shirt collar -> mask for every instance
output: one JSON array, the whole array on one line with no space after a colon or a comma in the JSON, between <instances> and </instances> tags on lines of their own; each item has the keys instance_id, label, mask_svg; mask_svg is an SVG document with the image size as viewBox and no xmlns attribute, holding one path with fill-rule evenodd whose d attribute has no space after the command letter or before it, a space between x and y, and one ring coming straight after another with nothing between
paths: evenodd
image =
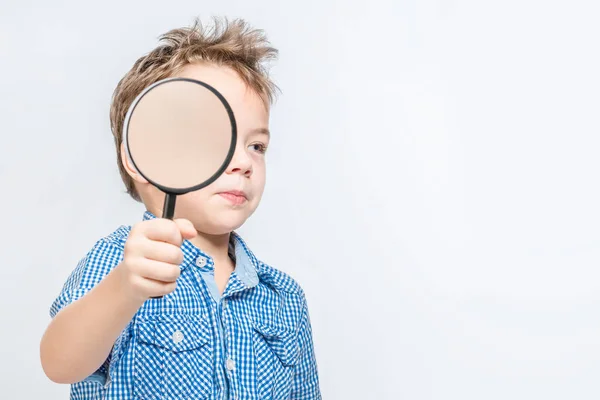
<instances>
[{"instance_id":1,"label":"shirt collar","mask_svg":"<svg viewBox=\"0 0 600 400\"><path fill-rule=\"evenodd\" d=\"M257 285L259 281L257 272L259 268L259 263L257 259L248 247L244 240L234 231L231 232L235 249L236 263L234 273L246 287L253 287ZM181 271L190 266L197 268L203 271L214 271L214 262L213 258L189 241L184 239L181 247L184 254L184 260L181 265ZM156 219L155 215L149 211L144 211L143 220Z\"/></svg>"}]
</instances>

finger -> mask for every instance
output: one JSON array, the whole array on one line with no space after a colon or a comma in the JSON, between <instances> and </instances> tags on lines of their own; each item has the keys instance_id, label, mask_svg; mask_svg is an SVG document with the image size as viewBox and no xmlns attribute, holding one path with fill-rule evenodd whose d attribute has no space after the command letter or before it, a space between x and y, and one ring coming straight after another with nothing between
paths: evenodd
<instances>
[{"instance_id":1,"label":"finger","mask_svg":"<svg viewBox=\"0 0 600 400\"><path fill-rule=\"evenodd\" d=\"M151 260L172 264L179 265L183 262L184 258L183 252L181 248L170 243L152 240L146 238L142 240L141 245L142 249L141 252L144 258Z\"/></svg>"},{"instance_id":2,"label":"finger","mask_svg":"<svg viewBox=\"0 0 600 400\"><path fill-rule=\"evenodd\" d=\"M183 241L179 228L174 221L162 218L157 218L145 222L149 222L143 226L143 233L148 239L170 243L179 247Z\"/></svg>"},{"instance_id":3,"label":"finger","mask_svg":"<svg viewBox=\"0 0 600 400\"><path fill-rule=\"evenodd\" d=\"M153 260L143 259L138 265L139 271L139 275L145 278L165 283L176 281L180 275L180 266Z\"/></svg>"},{"instance_id":4,"label":"finger","mask_svg":"<svg viewBox=\"0 0 600 400\"><path fill-rule=\"evenodd\" d=\"M174 291L177 285L177 282L167 282L167 283L150 279L143 279L140 285L143 289L144 293L149 293L153 297L166 295Z\"/></svg>"},{"instance_id":5,"label":"finger","mask_svg":"<svg viewBox=\"0 0 600 400\"><path fill-rule=\"evenodd\" d=\"M175 219L174 221L177 225L183 238L188 240L191 239L197 235L197 231L193 224L189 220L185 219Z\"/></svg>"}]
</instances>

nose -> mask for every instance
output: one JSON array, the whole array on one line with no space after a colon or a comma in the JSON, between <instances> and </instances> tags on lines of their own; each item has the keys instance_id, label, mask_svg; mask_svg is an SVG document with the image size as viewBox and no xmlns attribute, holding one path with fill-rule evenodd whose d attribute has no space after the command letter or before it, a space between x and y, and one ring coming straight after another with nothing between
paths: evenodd
<instances>
[{"instance_id":1,"label":"nose","mask_svg":"<svg viewBox=\"0 0 600 400\"><path fill-rule=\"evenodd\" d=\"M252 174L252 161L250 157L242 147L238 146L235 151L234 155L228 167L226 172L229 174L239 173L249 178Z\"/></svg>"}]
</instances>

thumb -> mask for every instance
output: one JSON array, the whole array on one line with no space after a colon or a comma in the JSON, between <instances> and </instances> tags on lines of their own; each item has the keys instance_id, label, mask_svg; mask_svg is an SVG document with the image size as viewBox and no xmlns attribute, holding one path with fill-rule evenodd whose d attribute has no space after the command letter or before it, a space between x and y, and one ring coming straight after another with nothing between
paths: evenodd
<instances>
[{"instance_id":1,"label":"thumb","mask_svg":"<svg viewBox=\"0 0 600 400\"><path fill-rule=\"evenodd\" d=\"M183 239L187 240L191 239L197 235L197 232L194 226L189 220L185 219L175 219L174 221L177 225L181 233Z\"/></svg>"}]
</instances>

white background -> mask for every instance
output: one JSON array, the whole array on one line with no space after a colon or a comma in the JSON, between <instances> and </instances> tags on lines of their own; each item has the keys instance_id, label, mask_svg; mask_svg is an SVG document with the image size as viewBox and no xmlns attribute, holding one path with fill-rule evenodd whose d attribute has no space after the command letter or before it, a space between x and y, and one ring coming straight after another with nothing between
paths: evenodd
<instances>
[{"instance_id":1,"label":"white background","mask_svg":"<svg viewBox=\"0 0 600 400\"><path fill-rule=\"evenodd\" d=\"M320 0L296 2L269 0L235 1L1 1L0 6L0 175L1 185L0 380L3 399L67 399L68 387L49 382L39 364L39 340L49 320L48 309L70 271L99 237L140 219L143 209L126 195L118 175L108 117L110 97L118 81L137 58L155 46L159 33L191 23L196 14L206 21L213 15L240 17L265 30L281 54L271 72L283 92L272 113L273 140L268 159L268 183L261 207L240 231L260 258L295 277L307 292L324 399L332 400L397 399L421 400L592 399L600 398L600 220L599 201L600 7L596 1L371 0L367 2Z\"/></svg>"}]
</instances>

